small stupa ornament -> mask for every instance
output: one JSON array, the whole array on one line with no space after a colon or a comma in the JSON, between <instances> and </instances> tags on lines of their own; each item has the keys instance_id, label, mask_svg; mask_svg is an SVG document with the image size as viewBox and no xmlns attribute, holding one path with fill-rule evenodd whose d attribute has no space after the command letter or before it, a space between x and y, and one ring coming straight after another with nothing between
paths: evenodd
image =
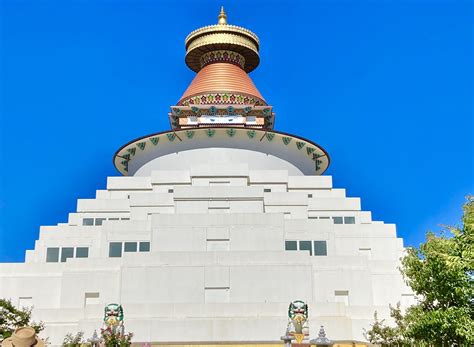
<instances>
[{"instance_id":1,"label":"small stupa ornament","mask_svg":"<svg viewBox=\"0 0 474 347\"><path fill-rule=\"evenodd\" d=\"M328 346L332 345L331 341L326 337L326 332L325 334L324 326L321 326L319 332L318 336L317 338L310 341L311 344L315 344L317 346Z\"/></svg>"},{"instance_id":2,"label":"small stupa ornament","mask_svg":"<svg viewBox=\"0 0 474 347\"><path fill-rule=\"evenodd\" d=\"M224 8L222 5L220 12L220 13L218 17L218 24L221 25L227 25L227 16L225 12Z\"/></svg>"}]
</instances>

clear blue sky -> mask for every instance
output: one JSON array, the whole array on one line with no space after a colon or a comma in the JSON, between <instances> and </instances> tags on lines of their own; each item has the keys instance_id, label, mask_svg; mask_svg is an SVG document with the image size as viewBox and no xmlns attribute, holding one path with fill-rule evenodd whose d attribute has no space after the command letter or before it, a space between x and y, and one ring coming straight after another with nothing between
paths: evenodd
<instances>
[{"instance_id":1,"label":"clear blue sky","mask_svg":"<svg viewBox=\"0 0 474 347\"><path fill-rule=\"evenodd\" d=\"M261 38L261 65L251 76L262 94L277 112L276 129L300 135L319 143L329 152L332 162L327 174L333 175L334 187L347 188L347 196L362 197L362 208L373 212L373 219L397 224L398 235L404 238L406 245L419 245L427 230L440 230L439 224L458 224L464 196L473 192L473 1L374 1L183 1L73 1L1 0L1 40L0 53L1 121L0 262L23 261L25 249L33 249L41 226L67 221L68 213L75 211L77 198L94 198L96 189L105 189L107 176L118 176L112 164L112 155L122 144L140 136L168 129L167 111L179 98L195 74L184 65L184 38L190 31L204 25L214 24L221 4L226 7L229 22L252 29Z\"/></svg>"}]
</instances>

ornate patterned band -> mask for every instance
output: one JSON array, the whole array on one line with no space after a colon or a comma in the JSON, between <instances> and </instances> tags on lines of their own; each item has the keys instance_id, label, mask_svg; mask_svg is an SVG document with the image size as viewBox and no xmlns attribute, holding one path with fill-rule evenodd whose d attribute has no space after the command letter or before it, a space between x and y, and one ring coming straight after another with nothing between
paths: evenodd
<instances>
[{"instance_id":1,"label":"ornate patterned band","mask_svg":"<svg viewBox=\"0 0 474 347\"><path fill-rule=\"evenodd\" d=\"M248 105L265 106L266 104L264 101L254 96L246 95L243 94L223 92L224 93L217 93L201 94L190 97L179 101L178 105L182 106L186 106L204 104L241 104Z\"/></svg>"},{"instance_id":2,"label":"ornate patterned band","mask_svg":"<svg viewBox=\"0 0 474 347\"><path fill-rule=\"evenodd\" d=\"M245 58L241 55L235 52L227 50L216 50L206 53L201 56L200 60L201 68L211 63L218 62L226 62L234 64L239 66L243 69L245 65Z\"/></svg>"}]
</instances>

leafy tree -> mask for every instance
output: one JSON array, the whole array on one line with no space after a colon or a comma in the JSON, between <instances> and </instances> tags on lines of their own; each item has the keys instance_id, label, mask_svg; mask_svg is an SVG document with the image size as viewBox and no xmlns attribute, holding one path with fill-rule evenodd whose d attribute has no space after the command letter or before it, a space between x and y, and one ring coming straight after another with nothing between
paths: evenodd
<instances>
[{"instance_id":1,"label":"leafy tree","mask_svg":"<svg viewBox=\"0 0 474 347\"><path fill-rule=\"evenodd\" d=\"M36 323L31 321L32 308L17 308L12 304L10 300L0 299L0 339L4 339L10 337L16 328L26 326L30 326L34 328L37 333L41 332L44 328L44 324L42 322Z\"/></svg>"},{"instance_id":2,"label":"leafy tree","mask_svg":"<svg viewBox=\"0 0 474 347\"><path fill-rule=\"evenodd\" d=\"M391 346L409 346L413 345L413 340L404 337L404 328L402 311L398 302L395 308L390 305L390 316L395 320L395 325L393 326L386 325L384 319L380 320L378 318L377 312L374 313L374 322L371 326L370 330L365 330L364 334L367 340L374 344L384 347Z\"/></svg>"},{"instance_id":3,"label":"leafy tree","mask_svg":"<svg viewBox=\"0 0 474 347\"><path fill-rule=\"evenodd\" d=\"M449 235L442 235L438 236L428 232L426 241L418 249L414 248L407 249L407 254L402 260L401 271L406 281L418 298L418 303L409 307L403 315L399 306L395 309L391 307L391 315L395 320L396 326L387 326L375 316L375 321L366 333L366 337L370 342L390 346L409 344L424 346L428 345L443 346L471 346L474 342L474 197L468 197L464 207L463 224L460 228L448 227Z\"/></svg>"}]
</instances>

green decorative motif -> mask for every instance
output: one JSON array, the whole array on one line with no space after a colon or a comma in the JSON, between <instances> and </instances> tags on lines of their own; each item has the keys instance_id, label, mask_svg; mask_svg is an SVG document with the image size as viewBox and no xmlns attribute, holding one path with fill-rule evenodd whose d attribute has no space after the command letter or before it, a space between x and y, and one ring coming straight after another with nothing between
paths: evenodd
<instances>
[{"instance_id":1,"label":"green decorative motif","mask_svg":"<svg viewBox=\"0 0 474 347\"><path fill-rule=\"evenodd\" d=\"M128 167L124 167L123 170L127 172L128 172Z\"/></svg>"},{"instance_id":2,"label":"green decorative motif","mask_svg":"<svg viewBox=\"0 0 474 347\"><path fill-rule=\"evenodd\" d=\"M127 160L123 160L122 162L121 160L121 164L124 166L127 166L128 165L128 161Z\"/></svg>"},{"instance_id":3,"label":"green decorative motif","mask_svg":"<svg viewBox=\"0 0 474 347\"><path fill-rule=\"evenodd\" d=\"M247 130L247 134L250 139L253 139L255 137L256 133L256 131L252 130L248 131Z\"/></svg>"},{"instance_id":4,"label":"green decorative motif","mask_svg":"<svg viewBox=\"0 0 474 347\"><path fill-rule=\"evenodd\" d=\"M232 137L236 134L236 130L231 128L232 129L227 129L226 132L230 137Z\"/></svg>"},{"instance_id":5,"label":"green decorative motif","mask_svg":"<svg viewBox=\"0 0 474 347\"><path fill-rule=\"evenodd\" d=\"M308 319L308 305L304 301L296 300L290 303L288 311L288 323L287 330L289 334L294 336L297 342L300 343L303 341L305 334L305 330L307 331L308 327L307 323Z\"/></svg>"},{"instance_id":6,"label":"green decorative motif","mask_svg":"<svg viewBox=\"0 0 474 347\"><path fill-rule=\"evenodd\" d=\"M173 107L172 110L173 114L178 115L182 112L181 111L179 108Z\"/></svg>"},{"instance_id":7,"label":"green decorative motif","mask_svg":"<svg viewBox=\"0 0 474 347\"><path fill-rule=\"evenodd\" d=\"M157 145L159 141L159 137L153 137L151 138L150 139L150 140L153 145Z\"/></svg>"},{"instance_id":8,"label":"green decorative motif","mask_svg":"<svg viewBox=\"0 0 474 347\"><path fill-rule=\"evenodd\" d=\"M214 106L211 106L209 109L209 113L212 115L216 114L217 110L218 109Z\"/></svg>"},{"instance_id":9,"label":"green decorative motif","mask_svg":"<svg viewBox=\"0 0 474 347\"><path fill-rule=\"evenodd\" d=\"M227 109L227 111L229 114L233 114L234 112L234 107L233 106L229 106Z\"/></svg>"},{"instance_id":10,"label":"green decorative motif","mask_svg":"<svg viewBox=\"0 0 474 347\"><path fill-rule=\"evenodd\" d=\"M175 140L176 136L174 133L168 133L166 134L169 141L172 142Z\"/></svg>"},{"instance_id":11,"label":"green decorative motif","mask_svg":"<svg viewBox=\"0 0 474 347\"><path fill-rule=\"evenodd\" d=\"M269 116L271 116L271 110L270 108L267 108L263 109L263 111L264 115Z\"/></svg>"},{"instance_id":12,"label":"green decorative motif","mask_svg":"<svg viewBox=\"0 0 474 347\"><path fill-rule=\"evenodd\" d=\"M104 314L104 322L107 327L110 327L114 329L118 327L119 326L123 325L124 315L122 306L118 304L110 304L105 307Z\"/></svg>"},{"instance_id":13,"label":"green decorative motif","mask_svg":"<svg viewBox=\"0 0 474 347\"><path fill-rule=\"evenodd\" d=\"M144 149L146 145L146 142L139 142L138 144L137 142L137 147L141 149L141 150L145 150Z\"/></svg>"},{"instance_id":14,"label":"green decorative motif","mask_svg":"<svg viewBox=\"0 0 474 347\"><path fill-rule=\"evenodd\" d=\"M128 154L124 154L121 156L127 160L131 159L130 158L130 154L126 153Z\"/></svg>"},{"instance_id":15,"label":"green decorative motif","mask_svg":"<svg viewBox=\"0 0 474 347\"><path fill-rule=\"evenodd\" d=\"M186 131L186 134L187 138L192 139L194 135L194 133L196 132L190 130Z\"/></svg>"},{"instance_id":16,"label":"green decorative motif","mask_svg":"<svg viewBox=\"0 0 474 347\"><path fill-rule=\"evenodd\" d=\"M134 148L128 148L127 151L133 156L134 156L136 152L136 148L132 147Z\"/></svg>"},{"instance_id":17,"label":"green decorative motif","mask_svg":"<svg viewBox=\"0 0 474 347\"><path fill-rule=\"evenodd\" d=\"M208 129L207 128L206 133L208 137L213 137L215 134L216 130L214 129Z\"/></svg>"},{"instance_id":18,"label":"green decorative motif","mask_svg":"<svg viewBox=\"0 0 474 347\"><path fill-rule=\"evenodd\" d=\"M296 144L296 145L299 151L300 150L306 145L306 143L297 141Z\"/></svg>"},{"instance_id":19,"label":"green decorative motif","mask_svg":"<svg viewBox=\"0 0 474 347\"><path fill-rule=\"evenodd\" d=\"M273 133L266 133L266 135L265 135L268 141L272 141L275 136L275 134Z\"/></svg>"},{"instance_id":20,"label":"green decorative motif","mask_svg":"<svg viewBox=\"0 0 474 347\"><path fill-rule=\"evenodd\" d=\"M308 155L311 155L316 149L311 147L307 147L306 150Z\"/></svg>"},{"instance_id":21,"label":"green decorative motif","mask_svg":"<svg viewBox=\"0 0 474 347\"><path fill-rule=\"evenodd\" d=\"M199 113L199 108L195 106L192 106L191 108L192 112L197 113Z\"/></svg>"},{"instance_id":22,"label":"green decorative motif","mask_svg":"<svg viewBox=\"0 0 474 347\"><path fill-rule=\"evenodd\" d=\"M252 108L250 106L246 106L243 110L244 113L247 114L251 111Z\"/></svg>"},{"instance_id":23,"label":"green decorative motif","mask_svg":"<svg viewBox=\"0 0 474 347\"><path fill-rule=\"evenodd\" d=\"M288 137L282 137L282 140L285 145L287 145L291 142L292 138Z\"/></svg>"}]
</instances>

